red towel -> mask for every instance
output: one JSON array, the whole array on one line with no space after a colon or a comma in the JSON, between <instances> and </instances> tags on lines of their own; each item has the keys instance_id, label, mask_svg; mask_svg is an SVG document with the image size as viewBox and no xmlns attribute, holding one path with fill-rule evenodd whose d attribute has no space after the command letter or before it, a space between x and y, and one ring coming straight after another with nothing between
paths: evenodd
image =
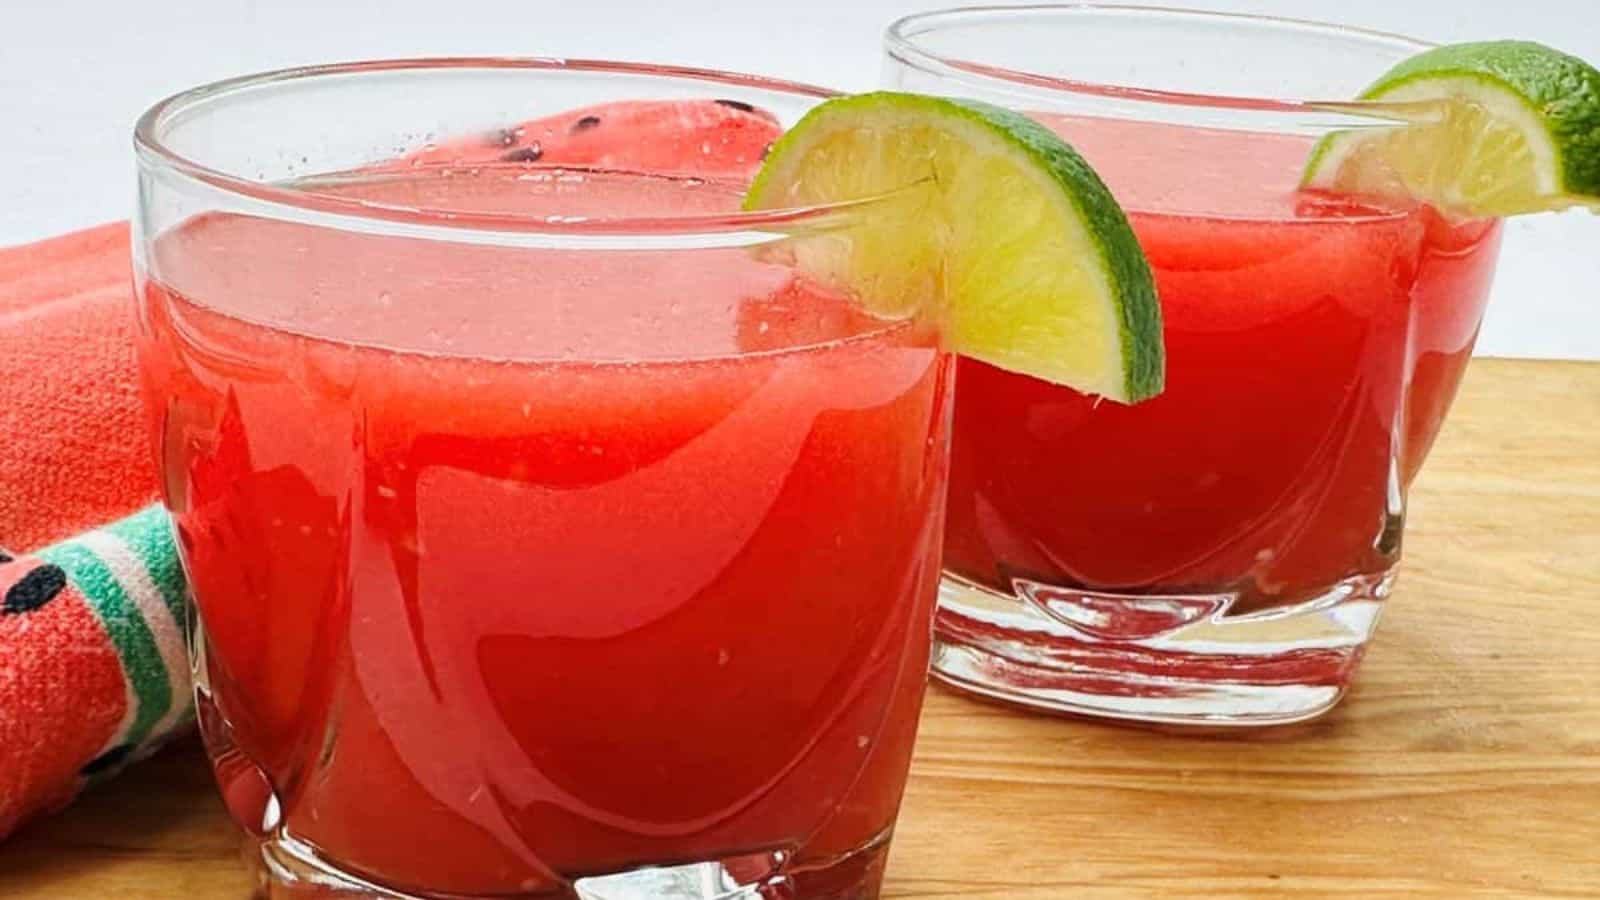
<instances>
[{"instance_id":1,"label":"red towel","mask_svg":"<svg viewBox=\"0 0 1600 900\"><path fill-rule=\"evenodd\" d=\"M120 222L25 246L0 250L0 506L0 547L26 552L117 519L155 501L157 484L147 425L138 394L127 224Z\"/></svg>"}]
</instances>

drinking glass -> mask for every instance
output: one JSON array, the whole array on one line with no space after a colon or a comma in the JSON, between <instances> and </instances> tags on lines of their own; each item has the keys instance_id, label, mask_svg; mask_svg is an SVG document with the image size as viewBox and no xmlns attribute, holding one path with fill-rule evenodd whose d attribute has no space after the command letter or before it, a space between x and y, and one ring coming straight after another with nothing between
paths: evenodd
<instances>
[{"instance_id":1,"label":"drinking glass","mask_svg":"<svg viewBox=\"0 0 1600 900\"><path fill-rule=\"evenodd\" d=\"M1401 551L1407 494L1457 388L1479 326L1497 254L1498 222L1451 220L1420 204L1317 194L1297 186L1317 139L1337 129L1394 127L1401 108L1344 103L1394 63L1428 46L1405 38L1307 22L1181 10L1083 5L957 9L909 16L887 29L885 81L892 88L983 99L1026 112L1076 145L1125 207L1155 274L1164 322L1168 377L1164 393L1138 406L1119 405L966 359L959 361L950 499L934 663L937 676L976 693L1052 710L1158 723L1252 725L1292 722L1324 713L1345 694L1391 591Z\"/></svg>"},{"instance_id":2,"label":"drinking glass","mask_svg":"<svg viewBox=\"0 0 1600 900\"><path fill-rule=\"evenodd\" d=\"M201 727L229 812L254 841L265 893L275 897L874 898L904 785L928 664L946 481L951 362L924 324L868 317L853 298L810 281L785 262L787 243L886 213L876 202L743 214L741 192L770 140L827 92L735 74L606 62L458 58L337 65L255 75L191 90L156 105L139 121L136 262L143 381L164 488L193 592L189 626Z\"/></svg>"}]
</instances>

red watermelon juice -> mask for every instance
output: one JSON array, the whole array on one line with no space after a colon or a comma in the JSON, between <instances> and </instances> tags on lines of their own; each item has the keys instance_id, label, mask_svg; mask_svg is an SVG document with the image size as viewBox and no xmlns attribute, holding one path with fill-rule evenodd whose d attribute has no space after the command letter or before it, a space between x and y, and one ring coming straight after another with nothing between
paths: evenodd
<instances>
[{"instance_id":1,"label":"red watermelon juice","mask_svg":"<svg viewBox=\"0 0 1600 900\"><path fill-rule=\"evenodd\" d=\"M738 248L683 250L525 248L372 234L229 213L197 216L155 240L143 289L144 365L168 495L197 602L203 710L222 782L240 824L329 868L394 889L456 896L567 896L584 878L718 860L720 877L777 885L796 898L871 895L904 785L926 669L944 493L948 367L925 331L861 315L850 301ZM317 186L344 199L474 213L665 216L736 210L740 190L717 182L541 168L518 163L463 170L426 166Z\"/></svg>"},{"instance_id":2,"label":"red watermelon juice","mask_svg":"<svg viewBox=\"0 0 1600 900\"><path fill-rule=\"evenodd\" d=\"M1160 648L1160 633L1220 612L1243 616L1338 596L1344 582L1383 579L1397 559L1404 496L1440 426L1468 359L1485 303L1500 233L1493 221L1452 222L1426 207L1388 206L1301 192L1295 187L1312 139L1111 120L1042 117L1080 149L1124 204L1156 277L1165 326L1167 381L1163 394L1131 407L1108 402L965 359L959 365L946 567L958 580L998 594L1064 599L1072 608L1055 608L1094 649L1060 656L1151 675L1344 683L1357 656L1301 654L1286 667L1229 663L1223 644L1211 664L1170 657ZM986 619L947 602L940 630L964 643L985 643ZM1146 691L1099 680L1071 685L1086 694ZM1120 641L1143 641L1142 649L1117 648Z\"/></svg>"}]
</instances>

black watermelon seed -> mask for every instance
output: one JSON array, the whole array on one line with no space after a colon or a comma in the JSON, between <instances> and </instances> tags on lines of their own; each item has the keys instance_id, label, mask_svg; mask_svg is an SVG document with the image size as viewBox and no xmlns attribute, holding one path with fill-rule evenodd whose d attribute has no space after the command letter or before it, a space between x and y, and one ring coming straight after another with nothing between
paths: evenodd
<instances>
[{"instance_id":1,"label":"black watermelon seed","mask_svg":"<svg viewBox=\"0 0 1600 900\"><path fill-rule=\"evenodd\" d=\"M573 134L579 132L590 129L597 126L601 123L600 117L592 115L585 115L574 122L570 130Z\"/></svg>"},{"instance_id":2,"label":"black watermelon seed","mask_svg":"<svg viewBox=\"0 0 1600 900\"><path fill-rule=\"evenodd\" d=\"M749 113L755 111L754 106L748 103L740 101L728 99L718 99L713 102L741 111Z\"/></svg>"},{"instance_id":3,"label":"black watermelon seed","mask_svg":"<svg viewBox=\"0 0 1600 900\"><path fill-rule=\"evenodd\" d=\"M488 133L487 138L489 143L507 148L516 146L524 137L526 130L524 126L519 125L512 127L496 129Z\"/></svg>"},{"instance_id":4,"label":"black watermelon seed","mask_svg":"<svg viewBox=\"0 0 1600 900\"><path fill-rule=\"evenodd\" d=\"M501 161L510 162L537 162L543 155L541 146L536 142L526 147L520 148L504 154L500 157Z\"/></svg>"},{"instance_id":5,"label":"black watermelon seed","mask_svg":"<svg viewBox=\"0 0 1600 900\"><path fill-rule=\"evenodd\" d=\"M1 548L0 550L0 564L12 562L15 558Z\"/></svg>"},{"instance_id":6,"label":"black watermelon seed","mask_svg":"<svg viewBox=\"0 0 1600 900\"><path fill-rule=\"evenodd\" d=\"M59 566L45 564L27 573L7 590L0 611L7 614L18 614L38 609L53 600L66 585L66 575Z\"/></svg>"},{"instance_id":7,"label":"black watermelon seed","mask_svg":"<svg viewBox=\"0 0 1600 900\"><path fill-rule=\"evenodd\" d=\"M85 776L91 776L114 767L125 760L131 754L133 747L128 744L121 744L101 754L82 767L80 773Z\"/></svg>"}]
</instances>

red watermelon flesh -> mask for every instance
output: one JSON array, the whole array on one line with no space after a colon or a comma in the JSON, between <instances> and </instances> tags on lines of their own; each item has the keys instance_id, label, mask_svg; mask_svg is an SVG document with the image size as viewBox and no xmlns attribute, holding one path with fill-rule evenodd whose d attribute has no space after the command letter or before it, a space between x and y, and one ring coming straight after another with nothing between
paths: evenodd
<instances>
[{"instance_id":1,"label":"red watermelon flesh","mask_svg":"<svg viewBox=\"0 0 1600 900\"><path fill-rule=\"evenodd\" d=\"M652 173L746 178L753 175L782 128L775 115L737 100L701 100L697 101L622 101L590 106L432 145L401 159L407 165L465 165L499 163L536 163L548 166L564 165Z\"/></svg>"}]
</instances>

